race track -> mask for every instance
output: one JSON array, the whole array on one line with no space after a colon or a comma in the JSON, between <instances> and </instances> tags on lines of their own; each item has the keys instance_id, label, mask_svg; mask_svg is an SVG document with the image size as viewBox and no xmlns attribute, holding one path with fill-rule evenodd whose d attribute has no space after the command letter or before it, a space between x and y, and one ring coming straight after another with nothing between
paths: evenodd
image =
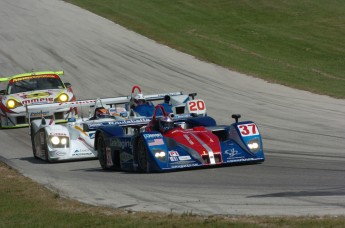
<instances>
[{"instance_id":1,"label":"race track","mask_svg":"<svg viewBox=\"0 0 345 228\"><path fill-rule=\"evenodd\" d=\"M186 212L195 214L260 215L345 215L345 101L296 90L273 84L228 70L215 65L202 62L193 57L168 48L82 9L59 0L0 0L0 76L8 76L33 70L65 70L64 80L71 83L79 99L128 95L133 85L140 85L146 93L166 92L171 91L195 92L206 101L209 115L215 117L219 124L232 123L231 114L242 113L242 120L251 120L257 123L262 134L267 160L261 164L156 174L144 174L102 171L97 160L54 164L49 164L33 159L28 129L0 130L0 155L2 160L19 170L25 175L65 196L95 205L106 205L127 210L141 211Z\"/></svg>"}]
</instances>

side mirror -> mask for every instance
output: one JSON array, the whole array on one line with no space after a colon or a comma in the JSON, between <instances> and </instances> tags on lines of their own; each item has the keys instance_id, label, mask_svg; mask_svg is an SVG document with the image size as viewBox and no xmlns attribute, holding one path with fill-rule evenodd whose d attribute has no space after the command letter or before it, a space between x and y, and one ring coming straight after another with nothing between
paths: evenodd
<instances>
[{"instance_id":1,"label":"side mirror","mask_svg":"<svg viewBox=\"0 0 345 228\"><path fill-rule=\"evenodd\" d=\"M71 83L67 82L66 82L63 84L67 87L65 88L70 88L71 87Z\"/></svg>"},{"instance_id":2,"label":"side mirror","mask_svg":"<svg viewBox=\"0 0 345 228\"><path fill-rule=\"evenodd\" d=\"M232 117L233 118L235 119L236 123L238 123L238 119L242 117L241 116L240 114L233 114Z\"/></svg>"},{"instance_id":3,"label":"side mirror","mask_svg":"<svg viewBox=\"0 0 345 228\"><path fill-rule=\"evenodd\" d=\"M6 90L0 90L0 95L5 95L6 94Z\"/></svg>"}]
</instances>

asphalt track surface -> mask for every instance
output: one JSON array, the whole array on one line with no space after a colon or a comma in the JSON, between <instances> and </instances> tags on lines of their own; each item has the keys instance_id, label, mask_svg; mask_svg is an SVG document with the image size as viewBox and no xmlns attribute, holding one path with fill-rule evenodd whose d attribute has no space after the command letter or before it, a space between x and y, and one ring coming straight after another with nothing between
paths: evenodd
<instances>
[{"instance_id":1,"label":"asphalt track surface","mask_svg":"<svg viewBox=\"0 0 345 228\"><path fill-rule=\"evenodd\" d=\"M242 120L251 120L257 122L263 139L267 159L263 164L238 166L156 174L144 174L102 171L97 160L50 164L33 159L28 129L0 130L0 155L3 160L27 176L67 197L91 204L102 205L136 211L156 211L212 215L216 214L237 215L345 215L345 101L288 88L234 72L212 64L206 63L157 43L82 9L59 0L0 0L0 75L5 76L36 70L65 70L64 80L71 83L79 99L128 95L133 85L140 85L146 93L174 91L195 92L206 101L209 115L214 116L220 124L231 123L231 113L242 113Z\"/></svg>"}]
</instances>

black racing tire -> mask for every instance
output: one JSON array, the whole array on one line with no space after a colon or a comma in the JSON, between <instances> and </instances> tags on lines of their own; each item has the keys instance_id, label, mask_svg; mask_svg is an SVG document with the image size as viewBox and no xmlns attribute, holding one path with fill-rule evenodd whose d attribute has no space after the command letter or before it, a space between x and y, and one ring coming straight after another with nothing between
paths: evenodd
<instances>
[{"instance_id":1,"label":"black racing tire","mask_svg":"<svg viewBox=\"0 0 345 228\"><path fill-rule=\"evenodd\" d=\"M30 131L31 141L32 145L33 155L35 159L39 159L39 157L37 155L36 147L34 137L34 132L32 127Z\"/></svg>"},{"instance_id":2,"label":"black racing tire","mask_svg":"<svg viewBox=\"0 0 345 228\"><path fill-rule=\"evenodd\" d=\"M97 145L98 159L103 170L109 170L111 169L107 167L107 160L106 151L106 147L103 134L101 132L97 139Z\"/></svg>"},{"instance_id":3,"label":"black racing tire","mask_svg":"<svg viewBox=\"0 0 345 228\"><path fill-rule=\"evenodd\" d=\"M149 169L148 162L148 151L145 143L145 139L142 137L141 136L138 140L136 148L137 158L139 170L141 172L148 173Z\"/></svg>"}]
</instances>

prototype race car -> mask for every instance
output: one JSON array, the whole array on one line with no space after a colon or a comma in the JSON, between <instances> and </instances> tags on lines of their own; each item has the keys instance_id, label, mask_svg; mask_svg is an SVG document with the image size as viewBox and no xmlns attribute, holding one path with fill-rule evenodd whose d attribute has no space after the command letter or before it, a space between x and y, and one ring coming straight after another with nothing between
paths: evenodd
<instances>
[{"instance_id":1,"label":"prototype race car","mask_svg":"<svg viewBox=\"0 0 345 228\"><path fill-rule=\"evenodd\" d=\"M105 111L109 104L121 103L128 100L127 97L118 97L116 98L109 98L93 100L88 100L68 102L57 104L33 105L28 107L28 118L31 123L30 126L30 131L33 153L34 157L42 159L50 162L54 162L68 160L97 159L97 151L93 150L95 128L98 124L110 124L118 119L115 116L109 115L109 112ZM60 108L81 108L86 106L94 109L93 114L86 118L75 116L68 118L68 121L66 125L55 125L55 121L51 113ZM46 113L51 119L47 119L43 115L41 119L30 120L30 112L39 112L39 110Z\"/></svg>"},{"instance_id":2,"label":"prototype race car","mask_svg":"<svg viewBox=\"0 0 345 228\"><path fill-rule=\"evenodd\" d=\"M101 126L110 126L135 125L142 124L147 125L151 120L153 116L141 116L133 113L132 109L127 110L125 107L130 107L131 100L131 96L124 96L113 98L105 98L94 100L87 100L59 103L36 105L32 105L27 108L28 119L31 124L30 129L33 152L34 157L42 159L51 162L97 158L97 150L94 149L94 138L96 129ZM60 109L65 109L76 108L81 109L85 107L89 108L89 114L84 118L82 109L79 116L70 116L66 125L55 125L54 115L52 113ZM165 96L170 96L172 100L179 100L174 96L187 98L189 95L184 95L180 92L173 92L171 93L154 94L145 96L148 102L163 100ZM42 117L31 121L30 117L32 112L37 113L42 113ZM181 104L186 106L190 103L188 103Z\"/></svg>"},{"instance_id":3,"label":"prototype race car","mask_svg":"<svg viewBox=\"0 0 345 228\"><path fill-rule=\"evenodd\" d=\"M70 83L63 83L59 76L64 74L63 70L55 72L51 71L47 71L45 72L35 72L16 75L4 78L0 78L0 83L4 83L7 82L7 88L0 91L0 128L15 128L28 126L28 122L26 116L26 106L41 104L58 103L72 101L76 99L72 89ZM54 117L56 123L66 122L66 117L70 111L70 109L60 109L53 113ZM31 112L31 119L38 118L42 115L40 113Z\"/></svg>"},{"instance_id":4,"label":"prototype race car","mask_svg":"<svg viewBox=\"0 0 345 228\"><path fill-rule=\"evenodd\" d=\"M101 126L96 130L95 141L95 148L98 152L98 156L101 167L105 170L113 169L117 170L147 172L158 172L199 167L221 166L227 164L263 162L265 158L260 134L256 124L250 121L238 122L240 115L232 115L236 119L235 123L228 126L217 125L215 120L208 116L182 115L178 116L169 116L161 105L157 105L151 121L147 124L146 122L130 123L113 126ZM164 114L160 117L156 116L158 109Z\"/></svg>"}]
</instances>

